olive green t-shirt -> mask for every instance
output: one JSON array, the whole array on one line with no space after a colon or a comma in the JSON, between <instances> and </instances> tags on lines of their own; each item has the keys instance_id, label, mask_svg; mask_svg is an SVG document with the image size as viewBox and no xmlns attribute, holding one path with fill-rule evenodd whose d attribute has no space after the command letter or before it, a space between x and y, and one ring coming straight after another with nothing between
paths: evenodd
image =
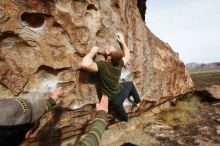
<instances>
[{"instance_id":1,"label":"olive green t-shirt","mask_svg":"<svg viewBox=\"0 0 220 146\"><path fill-rule=\"evenodd\" d=\"M103 95L107 95L109 97L109 101L110 101L116 97L116 95L118 95L122 89L122 84L120 83L119 82L121 74L122 68L124 65L123 60L121 60L117 66L113 66L110 62L102 61L102 60L97 62L98 69L98 73L99 81L98 81L101 94Z\"/></svg>"}]
</instances>

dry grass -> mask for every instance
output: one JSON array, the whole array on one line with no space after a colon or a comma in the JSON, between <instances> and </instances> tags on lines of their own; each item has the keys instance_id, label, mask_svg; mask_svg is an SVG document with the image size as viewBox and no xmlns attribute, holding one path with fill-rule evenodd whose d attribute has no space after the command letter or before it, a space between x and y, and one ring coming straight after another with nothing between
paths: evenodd
<instances>
[{"instance_id":1,"label":"dry grass","mask_svg":"<svg viewBox=\"0 0 220 146\"><path fill-rule=\"evenodd\" d=\"M168 109L161 112L160 112L158 117L159 119L164 121L166 124L174 126L177 125L185 125L185 124L197 121L200 119L200 110L203 105L202 105L197 97L194 97L187 101L178 101L175 106L173 106Z\"/></svg>"},{"instance_id":2,"label":"dry grass","mask_svg":"<svg viewBox=\"0 0 220 146\"><path fill-rule=\"evenodd\" d=\"M215 69L217 70L213 70L203 71L190 73L190 75L195 85L195 88L198 89L202 89L211 85L220 85L220 69Z\"/></svg>"},{"instance_id":3,"label":"dry grass","mask_svg":"<svg viewBox=\"0 0 220 146\"><path fill-rule=\"evenodd\" d=\"M200 103L199 99L195 96L193 92L192 93L188 93L178 98L182 100L183 101L178 101L175 106L173 106L168 109L161 112L158 117L159 119L164 121L165 122L170 125L181 125L188 124L188 123L200 120L201 117L200 116L201 109L203 105ZM190 74L195 85L196 89L203 89L213 84L220 85L220 69L215 69L217 70L212 70L196 72Z\"/></svg>"}]
</instances>

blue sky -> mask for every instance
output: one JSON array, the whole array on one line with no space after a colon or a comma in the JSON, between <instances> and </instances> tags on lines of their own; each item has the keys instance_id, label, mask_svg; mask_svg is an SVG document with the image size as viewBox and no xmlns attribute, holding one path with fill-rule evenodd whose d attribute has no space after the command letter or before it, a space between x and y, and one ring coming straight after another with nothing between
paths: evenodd
<instances>
[{"instance_id":1,"label":"blue sky","mask_svg":"<svg viewBox=\"0 0 220 146\"><path fill-rule=\"evenodd\" d=\"M185 63L195 62L200 63L220 62L220 0L147 0L146 24L154 34L162 40L170 44L174 51L179 53L181 60Z\"/></svg>"}]
</instances>

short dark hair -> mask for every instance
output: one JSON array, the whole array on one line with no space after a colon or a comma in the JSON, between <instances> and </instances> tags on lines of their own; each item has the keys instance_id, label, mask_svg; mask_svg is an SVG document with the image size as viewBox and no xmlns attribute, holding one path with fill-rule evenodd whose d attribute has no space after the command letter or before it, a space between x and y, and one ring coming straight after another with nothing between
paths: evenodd
<instances>
[{"instance_id":1,"label":"short dark hair","mask_svg":"<svg viewBox=\"0 0 220 146\"><path fill-rule=\"evenodd\" d=\"M24 124L22 125L14 125L10 126L6 125L8 126L2 125L0 127L0 145L5 146L16 146L20 145L23 141L27 132L33 127L33 124Z\"/></svg>"},{"instance_id":2,"label":"short dark hair","mask_svg":"<svg viewBox=\"0 0 220 146\"><path fill-rule=\"evenodd\" d=\"M120 49L115 49L117 50L110 53L111 58L111 62L113 66L117 66L122 58L123 56L122 50Z\"/></svg>"}]
</instances>

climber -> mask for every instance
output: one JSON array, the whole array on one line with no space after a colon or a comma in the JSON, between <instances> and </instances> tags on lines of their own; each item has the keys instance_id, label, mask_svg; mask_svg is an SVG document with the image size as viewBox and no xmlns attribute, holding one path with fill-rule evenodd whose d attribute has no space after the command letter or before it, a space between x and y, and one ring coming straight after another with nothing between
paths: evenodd
<instances>
[{"instance_id":1,"label":"climber","mask_svg":"<svg viewBox=\"0 0 220 146\"><path fill-rule=\"evenodd\" d=\"M81 69L91 72L97 72L99 78L98 83L99 87L101 91L101 95L107 95L109 98L109 103L111 108L117 113L118 117L119 120L128 122L128 116L124 109L123 104L123 103L127 97L128 98L131 94L133 96L134 100L134 105L138 105L139 107L140 100L139 95L132 81L121 83L119 81L121 75L122 67L127 64L131 57L129 50L125 42L124 37L121 33L117 33L116 36L118 42L122 49L117 48L112 45L107 46L104 50L103 56L104 54L105 60L106 61L100 61L94 62L93 57L98 53L99 49L96 45L91 50L82 60L81 65L80 63Z\"/></svg>"},{"instance_id":2,"label":"climber","mask_svg":"<svg viewBox=\"0 0 220 146\"><path fill-rule=\"evenodd\" d=\"M32 98L32 97L24 99L23 98L7 99L0 100L0 108L1 106L0 115L0 146L17 146L22 143L28 142L23 139L28 139L31 135L34 126L34 122L40 118L43 114L45 112L50 109L55 105L57 97L61 94L61 88L57 88L57 89L53 91L51 95L47 100L44 98ZM103 96L100 103L96 104L96 108L97 112L95 121L88 132L88 134L76 145L79 146L89 144L92 146L98 146L101 138L105 129L107 123L108 101L108 96ZM29 95L35 95L31 94Z\"/></svg>"}]
</instances>

